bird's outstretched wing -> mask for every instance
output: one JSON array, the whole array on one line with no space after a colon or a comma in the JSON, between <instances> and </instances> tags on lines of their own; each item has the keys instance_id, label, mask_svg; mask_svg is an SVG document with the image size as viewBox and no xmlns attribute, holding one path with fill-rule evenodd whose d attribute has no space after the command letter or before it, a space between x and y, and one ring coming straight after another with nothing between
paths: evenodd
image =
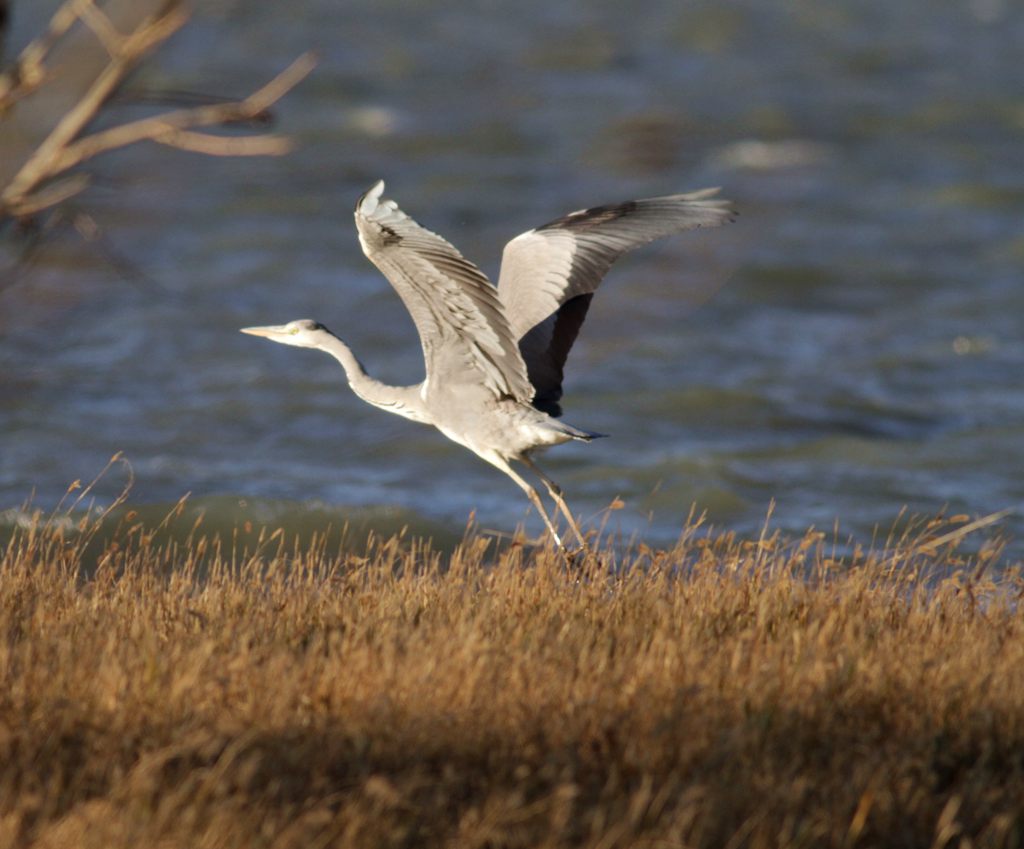
<instances>
[{"instance_id":1,"label":"bird's outstretched wing","mask_svg":"<svg viewBox=\"0 0 1024 849\"><path fill-rule=\"evenodd\" d=\"M586 315L593 294L613 262L629 250L672 233L700 227L717 227L733 217L728 201L714 198L717 188L694 192L633 201L574 212L514 238L504 249L498 289L512 331L527 366L529 378L535 389L534 406L552 415L561 415L563 366Z\"/></svg>"},{"instance_id":2,"label":"bird's outstretched wing","mask_svg":"<svg viewBox=\"0 0 1024 849\"><path fill-rule=\"evenodd\" d=\"M442 379L448 384L471 383L487 386L497 397L510 397L529 403L534 393L525 365L494 286L479 269L443 238L423 228L401 211L392 200L382 198L384 183L380 180L356 202L355 219L363 251L392 284L406 306L418 330L424 353L427 381Z\"/></svg>"}]
</instances>

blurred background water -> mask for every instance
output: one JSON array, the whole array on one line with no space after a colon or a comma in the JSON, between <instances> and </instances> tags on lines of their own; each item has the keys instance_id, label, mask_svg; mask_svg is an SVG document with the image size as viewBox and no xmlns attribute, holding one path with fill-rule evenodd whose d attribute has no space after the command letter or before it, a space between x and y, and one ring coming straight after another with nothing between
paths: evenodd
<instances>
[{"instance_id":1,"label":"blurred background water","mask_svg":"<svg viewBox=\"0 0 1024 849\"><path fill-rule=\"evenodd\" d=\"M484 528L542 530L519 490L501 474L435 432L367 407L350 393L334 360L239 335L238 327L314 317L344 337L378 378L404 384L422 379L421 353L412 323L388 284L361 254L350 215L356 197L380 176L408 214L448 238L493 276L505 241L524 230L582 206L720 184L742 213L732 227L669 239L621 260L600 291L567 368L565 420L613 438L555 449L541 461L585 520L660 544L673 541L694 504L717 527L756 533L774 499L773 526L798 533L812 525L869 540L875 527L888 528L900 511L980 514L1024 503L1024 7L1009 0L853 0L767 4L744 0L597 2L227 2L200 3L195 18L139 76L139 85L240 95L261 84L308 47L321 53L318 70L276 109L277 128L299 141L298 151L282 159L209 159L146 145L96 163L97 185L75 202L102 227L103 239L52 239L27 273L0 284L0 509L55 504L73 479L90 479L119 450L134 468L133 503L160 506L188 493L228 523L242 516L273 522L305 515L329 523L356 517L368 528L406 524L439 538L459 536L471 511ZM38 31L53 3L14 3L10 49ZM1024 522L1018 513L1002 523L1019 558ZM114 471L96 492L112 499L124 477ZM618 496L625 508L602 512Z\"/></svg>"}]
</instances>

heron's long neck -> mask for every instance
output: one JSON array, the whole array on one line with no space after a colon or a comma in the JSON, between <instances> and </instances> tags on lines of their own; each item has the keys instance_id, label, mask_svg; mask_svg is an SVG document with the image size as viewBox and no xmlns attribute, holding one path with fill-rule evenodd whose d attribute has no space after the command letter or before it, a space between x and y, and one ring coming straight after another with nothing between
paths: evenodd
<instances>
[{"instance_id":1,"label":"heron's long neck","mask_svg":"<svg viewBox=\"0 0 1024 849\"><path fill-rule=\"evenodd\" d=\"M369 376L362 364L356 357L346 343L332 334L325 334L325 339L317 347L333 356L341 365L345 371L349 384L356 395L368 403L380 408L419 422L429 423L431 419L427 416L418 386L392 386L381 382Z\"/></svg>"}]
</instances>

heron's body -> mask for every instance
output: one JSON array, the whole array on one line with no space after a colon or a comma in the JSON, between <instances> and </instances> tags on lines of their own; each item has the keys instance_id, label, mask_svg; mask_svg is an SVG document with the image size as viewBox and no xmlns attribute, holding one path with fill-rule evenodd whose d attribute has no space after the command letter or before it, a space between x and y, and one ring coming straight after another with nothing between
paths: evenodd
<instances>
[{"instance_id":1,"label":"heron's body","mask_svg":"<svg viewBox=\"0 0 1024 849\"><path fill-rule=\"evenodd\" d=\"M723 224L731 216L726 202L710 198L714 190L630 202L576 212L519 236L506 246L497 288L447 241L417 225L389 200L382 199L383 183L379 182L356 204L356 222L362 249L392 283L415 321L424 351L426 379L412 386L389 386L371 378L346 344L316 321L302 320L280 326L247 328L243 331L286 344L321 349L338 359L354 392L365 402L418 422L431 425L513 478L534 503L559 547L562 542L535 489L510 467L515 460L537 473L582 544L584 538L555 484L531 461L533 452L574 439L588 441L598 435L559 421L563 365L588 309L591 298L612 261L633 247L680 230Z\"/></svg>"}]
</instances>

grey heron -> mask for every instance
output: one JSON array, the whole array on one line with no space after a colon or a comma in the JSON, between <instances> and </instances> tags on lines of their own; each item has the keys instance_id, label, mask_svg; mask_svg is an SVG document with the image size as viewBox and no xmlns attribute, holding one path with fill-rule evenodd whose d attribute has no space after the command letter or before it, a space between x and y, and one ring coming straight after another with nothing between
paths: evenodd
<instances>
[{"instance_id":1,"label":"grey heron","mask_svg":"<svg viewBox=\"0 0 1024 849\"><path fill-rule=\"evenodd\" d=\"M287 345L319 349L333 356L342 365L354 394L376 407L434 427L512 478L536 508L559 549L565 552L563 542L536 489L510 465L515 460L537 475L583 548L586 541L558 486L532 460L534 452L572 440L589 441L601 435L560 422L564 364L601 280L617 257L638 246L680 231L721 225L732 218L729 202L714 197L716 189L624 202L574 212L517 236L505 246L497 288L448 241L420 226L383 195L384 181L378 181L355 204L355 221L362 250L390 282L408 309L418 331L425 361L425 380L410 386L390 386L372 378L348 346L321 323L303 318L284 325L245 328L241 331Z\"/></svg>"}]
</instances>

